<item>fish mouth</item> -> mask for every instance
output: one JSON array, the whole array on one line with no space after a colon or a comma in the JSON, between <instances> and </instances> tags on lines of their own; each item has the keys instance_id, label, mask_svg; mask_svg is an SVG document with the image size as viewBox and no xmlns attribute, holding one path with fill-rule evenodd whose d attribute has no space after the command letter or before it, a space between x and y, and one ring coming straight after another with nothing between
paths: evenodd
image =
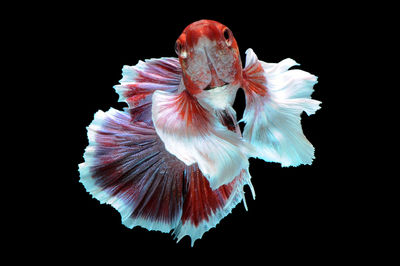
<instances>
[{"instance_id":1,"label":"fish mouth","mask_svg":"<svg viewBox=\"0 0 400 266\"><path fill-rule=\"evenodd\" d=\"M203 47L205 56L206 55L208 66L211 76L211 81L203 90L209 91L210 90L228 85L228 83L219 78L219 75L213 63L213 59L212 61L208 50L205 46L204 49Z\"/></svg>"},{"instance_id":2,"label":"fish mouth","mask_svg":"<svg viewBox=\"0 0 400 266\"><path fill-rule=\"evenodd\" d=\"M210 84L205 88L202 90L209 91L207 90L212 90L216 88L223 87L229 85L229 83L224 83L223 85L219 86L217 86L211 87Z\"/></svg>"}]
</instances>

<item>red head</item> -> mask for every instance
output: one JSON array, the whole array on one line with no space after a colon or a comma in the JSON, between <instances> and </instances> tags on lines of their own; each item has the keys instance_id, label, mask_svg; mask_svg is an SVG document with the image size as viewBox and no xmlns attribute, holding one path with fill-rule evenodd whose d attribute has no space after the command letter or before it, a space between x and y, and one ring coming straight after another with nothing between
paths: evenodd
<instances>
[{"instance_id":1,"label":"red head","mask_svg":"<svg viewBox=\"0 0 400 266\"><path fill-rule=\"evenodd\" d=\"M176 42L175 50L178 54L183 73L183 79L185 87L193 94L200 93L202 90L240 82L242 71L241 62L238 47L235 39L231 31L225 26L218 22L210 20L200 20L187 26Z\"/></svg>"}]
</instances>

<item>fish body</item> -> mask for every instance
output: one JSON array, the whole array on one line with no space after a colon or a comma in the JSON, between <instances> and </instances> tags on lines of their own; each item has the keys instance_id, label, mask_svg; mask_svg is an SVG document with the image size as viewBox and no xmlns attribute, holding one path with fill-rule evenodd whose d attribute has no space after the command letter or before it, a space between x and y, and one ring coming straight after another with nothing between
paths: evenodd
<instances>
[{"instance_id":1,"label":"fish body","mask_svg":"<svg viewBox=\"0 0 400 266\"><path fill-rule=\"evenodd\" d=\"M243 69L237 43L230 29L219 22L208 20L201 20L188 25L176 41L175 48L178 58L164 58L141 61L135 66L124 66L120 84L114 87L119 96L119 100L129 105L123 112L111 108L108 112L98 111L88 129L89 146L85 149L84 162L79 165L80 181L91 195L103 203L110 204L121 213L122 223L129 228L140 226L148 229L174 233L178 240L187 235L191 238L192 244L211 228L215 227L239 202L244 201L243 187L248 184L255 198L250 179L248 158L253 157L262 159L268 162L277 162L284 166L297 166L301 164L311 164L314 157L314 148L303 134L299 117L304 110L309 116L319 109L320 102L310 98L317 77L299 69L289 70L296 62L290 58L275 64L260 61L251 49L246 50L246 61ZM232 107L238 88L245 90L246 106L242 121L246 123L243 133L239 128L235 111Z\"/></svg>"}]
</instances>

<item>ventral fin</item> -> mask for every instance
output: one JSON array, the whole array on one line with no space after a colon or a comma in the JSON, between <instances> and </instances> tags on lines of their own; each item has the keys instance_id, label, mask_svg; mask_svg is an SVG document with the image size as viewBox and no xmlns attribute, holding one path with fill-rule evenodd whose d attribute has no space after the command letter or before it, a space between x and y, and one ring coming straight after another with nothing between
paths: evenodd
<instances>
[{"instance_id":1,"label":"ventral fin","mask_svg":"<svg viewBox=\"0 0 400 266\"><path fill-rule=\"evenodd\" d=\"M215 115L200 105L196 98L184 89L181 93L173 93L165 91L156 91L153 95L152 117L157 132L164 143L167 150L187 165L191 165L197 163L201 171L208 180L212 189L215 189L222 185L229 183L244 169L248 169L248 159L247 154L250 147L242 140L241 136L225 127Z\"/></svg>"}]
</instances>

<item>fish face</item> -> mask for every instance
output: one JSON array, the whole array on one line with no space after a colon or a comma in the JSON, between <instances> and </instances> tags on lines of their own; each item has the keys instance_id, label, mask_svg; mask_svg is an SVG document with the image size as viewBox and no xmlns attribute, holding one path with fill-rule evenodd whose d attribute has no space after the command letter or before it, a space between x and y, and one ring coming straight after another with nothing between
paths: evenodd
<instances>
[{"instance_id":1,"label":"fish face","mask_svg":"<svg viewBox=\"0 0 400 266\"><path fill-rule=\"evenodd\" d=\"M229 28L219 22L208 20L201 20L189 25L185 29L176 42L175 49L179 59L182 69L182 76L185 87L193 94L201 93L204 90L209 90L229 84L234 84L239 83L242 75L241 61L237 44L235 39Z\"/></svg>"}]
</instances>

